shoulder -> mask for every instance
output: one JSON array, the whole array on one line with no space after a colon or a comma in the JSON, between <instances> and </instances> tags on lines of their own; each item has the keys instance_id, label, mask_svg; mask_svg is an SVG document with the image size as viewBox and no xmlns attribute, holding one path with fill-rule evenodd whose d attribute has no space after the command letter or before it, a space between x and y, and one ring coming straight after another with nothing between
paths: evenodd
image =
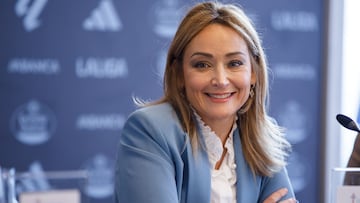
<instances>
[{"instance_id":1,"label":"shoulder","mask_svg":"<svg viewBox=\"0 0 360 203\"><path fill-rule=\"evenodd\" d=\"M172 106L168 103L163 103L161 104L153 105L145 107L138 109L129 115L128 121L129 120L137 120L144 123L151 124L156 124L157 126L163 124L178 123L178 118Z\"/></svg>"},{"instance_id":2,"label":"shoulder","mask_svg":"<svg viewBox=\"0 0 360 203\"><path fill-rule=\"evenodd\" d=\"M161 145L177 145L179 148L185 144L186 135L182 128L178 117L176 113L170 104L166 103L161 104L153 105L141 108L137 110L130 114L128 119L125 124L122 133L122 137L133 137L129 139L135 139L135 137L142 138L143 141L149 139L154 141Z\"/></svg>"}]
</instances>

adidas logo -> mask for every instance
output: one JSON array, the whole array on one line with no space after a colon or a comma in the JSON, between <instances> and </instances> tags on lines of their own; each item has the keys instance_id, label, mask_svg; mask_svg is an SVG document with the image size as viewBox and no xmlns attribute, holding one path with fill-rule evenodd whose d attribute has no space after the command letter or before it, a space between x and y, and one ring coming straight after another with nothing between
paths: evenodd
<instances>
[{"instance_id":1,"label":"adidas logo","mask_svg":"<svg viewBox=\"0 0 360 203\"><path fill-rule=\"evenodd\" d=\"M93 30L102 31L118 31L122 29L122 24L120 19L117 14L113 4L111 0L102 0L97 8L94 9L89 17L85 20L83 24L83 28L86 30L95 31Z\"/></svg>"}]
</instances>

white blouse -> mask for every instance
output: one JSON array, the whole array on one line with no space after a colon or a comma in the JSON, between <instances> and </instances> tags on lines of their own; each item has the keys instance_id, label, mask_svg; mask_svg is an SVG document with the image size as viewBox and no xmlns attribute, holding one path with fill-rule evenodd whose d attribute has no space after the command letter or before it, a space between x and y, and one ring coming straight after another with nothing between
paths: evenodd
<instances>
[{"instance_id":1,"label":"white blouse","mask_svg":"<svg viewBox=\"0 0 360 203\"><path fill-rule=\"evenodd\" d=\"M227 151L219 169L215 169L216 163L220 160L223 153L224 148L222 147L222 143L220 139L211 128L204 123L201 119L200 116L195 113L197 120L200 125L200 129L204 137L206 148L210 163L211 169L211 192L210 203L236 203L236 167L234 154L233 137L233 133L237 126L235 121L224 146L227 150Z\"/></svg>"}]
</instances>

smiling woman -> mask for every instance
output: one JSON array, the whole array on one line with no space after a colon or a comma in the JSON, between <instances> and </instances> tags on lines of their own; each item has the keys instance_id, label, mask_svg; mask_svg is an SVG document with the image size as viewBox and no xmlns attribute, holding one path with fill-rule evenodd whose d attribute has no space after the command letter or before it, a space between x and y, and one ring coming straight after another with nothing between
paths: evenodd
<instances>
[{"instance_id":1,"label":"smiling woman","mask_svg":"<svg viewBox=\"0 0 360 203\"><path fill-rule=\"evenodd\" d=\"M123 128L117 156L115 195L118 203L124 202L140 203L144 202L169 203L215 203L224 202L228 203L245 202L276 203L274 202L291 203L296 202L285 166L285 161L290 145L285 139L281 128L268 116L265 108L268 90L267 68L266 59L258 35L246 14L236 5L213 2L204 2L196 5L186 14L179 27L169 48L164 78L164 96L160 100L147 104L130 115Z\"/></svg>"},{"instance_id":2,"label":"smiling woman","mask_svg":"<svg viewBox=\"0 0 360 203\"><path fill-rule=\"evenodd\" d=\"M252 74L250 59L250 55L245 41L236 31L226 26L219 24L211 24L203 29L199 34L192 39L185 50L183 61L184 81L184 89L186 94L186 98L202 119L220 138L224 143L235 120L237 112L248 99L251 85L255 85L255 74Z\"/></svg>"}]
</instances>

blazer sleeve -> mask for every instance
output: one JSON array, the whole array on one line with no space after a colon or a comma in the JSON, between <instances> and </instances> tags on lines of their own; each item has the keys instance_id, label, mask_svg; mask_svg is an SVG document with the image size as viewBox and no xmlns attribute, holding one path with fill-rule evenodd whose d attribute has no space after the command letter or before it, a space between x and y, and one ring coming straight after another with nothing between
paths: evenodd
<instances>
[{"instance_id":1,"label":"blazer sleeve","mask_svg":"<svg viewBox=\"0 0 360 203\"><path fill-rule=\"evenodd\" d=\"M164 133L160 127L161 123L151 118L145 113L139 111L131 115L124 126L120 139L117 155L117 160L115 168L115 198L117 203L172 203L179 202L175 178L175 166L172 157L171 148L165 138Z\"/></svg>"},{"instance_id":2,"label":"blazer sleeve","mask_svg":"<svg viewBox=\"0 0 360 203\"><path fill-rule=\"evenodd\" d=\"M285 166L282 170L275 174L271 177L263 177L261 190L261 194L259 199L259 203L261 203L267 198L274 192L282 188L288 188L288 193L279 201L287 199L292 197L295 198L295 197L292 186L290 182L288 174L286 169Z\"/></svg>"}]
</instances>

